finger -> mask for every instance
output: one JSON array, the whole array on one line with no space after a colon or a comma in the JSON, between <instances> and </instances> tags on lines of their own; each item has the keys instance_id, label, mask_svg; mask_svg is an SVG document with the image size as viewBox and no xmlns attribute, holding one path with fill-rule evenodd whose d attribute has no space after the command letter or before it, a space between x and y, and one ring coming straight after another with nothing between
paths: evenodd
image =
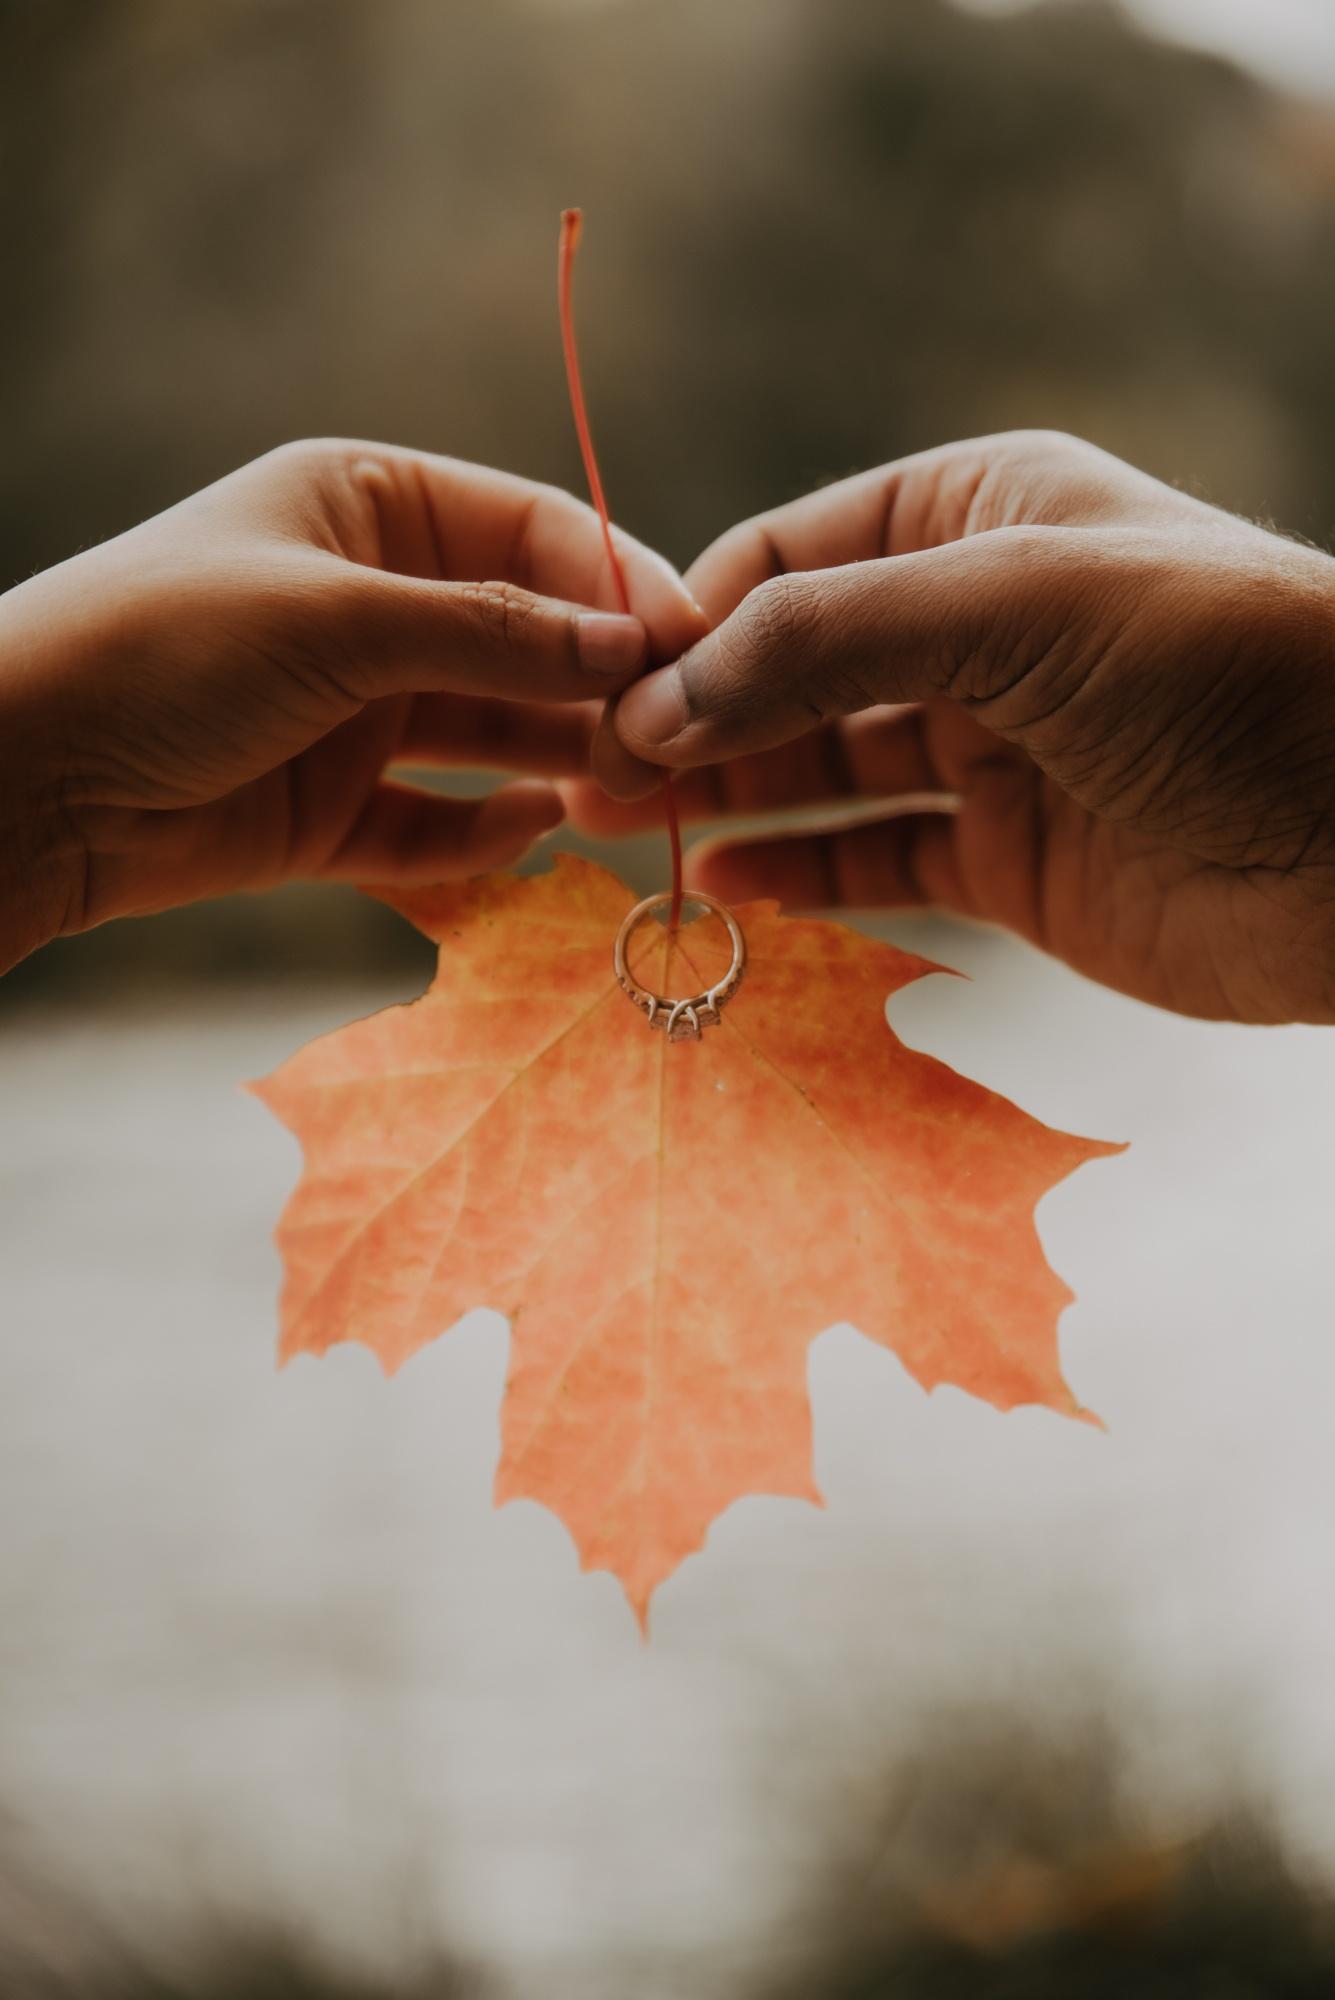
<instances>
[{"instance_id":1,"label":"finger","mask_svg":"<svg viewBox=\"0 0 1335 2000\"><path fill-rule=\"evenodd\" d=\"M1145 505L1156 496L1172 501L1167 489L1084 441L1057 433L1029 431L963 441L926 451L826 487L727 531L688 569L686 585L716 627L764 585L795 573L830 570L932 551L965 537L1020 524L1091 524ZM593 772L611 797L626 802L643 797L654 787L653 766L658 760L609 718L596 736L591 754Z\"/></svg>"},{"instance_id":2,"label":"finger","mask_svg":"<svg viewBox=\"0 0 1335 2000\"><path fill-rule=\"evenodd\" d=\"M926 510L918 492L931 482L952 477L958 481L979 476L979 445L949 446L839 481L731 528L698 557L687 572L686 583L714 625L727 617L750 592L771 578L792 572L831 567L917 551L953 536L944 517L930 539L924 539ZM961 510L952 518L962 526Z\"/></svg>"},{"instance_id":3,"label":"finger","mask_svg":"<svg viewBox=\"0 0 1335 2000\"><path fill-rule=\"evenodd\" d=\"M716 629L748 603L760 618L766 606L784 602L782 580L795 572L832 573L934 548L965 530L968 500L983 479L989 439L939 448L837 483L730 530L692 565L686 581ZM657 782L656 764L669 761L642 737L639 727L649 702L663 699L656 689L670 685L660 678L629 710L609 709L591 747L591 771L611 798L628 803L648 796ZM733 634L712 632L703 646L716 650L733 645Z\"/></svg>"},{"instance_id":4,"label":"finger","mask_svg":"<svg viewBox=\"0 0 1335 2000\"><path fill-rule=\"evenodd\" d=\"M581 832L598 839L614 839L650 831L662 831L664 825L663 772L656 771L651 792L630 802L611 798L597 778L574 776L558 783L570 823ZM723 817L721 767L711 766L683 774L673 781L674 800L683 825Z\"/></svg>"},{"instance_id":5,"label":"finger","mask_svg":"<svg viewBox=\"0 0 1335 2000\"><path fill-rule=\"evenodd\" d=\"M474 801L463 801L389 782L375 788L347 836L316 872L328 879L423 885L511 866L540 838L560 824L564 814L560 798L550 785L521 781Z\"/></svg>"},{"instance_id":6,"label":"finger","mask_svg":"<svg viewBox=\"0 0 1335 2000\"><path fill-rule=\"evenodd\" d=\"M426 579L499 580L536 594L611 611L621 608L598 517L592 508L559 488L446 457L379 446L364 446L359 475L373 494L386 566ZM626 578L631 607L646 628L652 658L673 659L703 631L705 622L679 575L667 561L618 528L612 535Z\"/></svg>"},{"instance_id":7,"label":"finger","mask_svg":"<svg viewBox=\"0 0 1335 2000\"><path fill-rule=\"evenodd\" d=\"M394 761L404 764L526 773L534 776L576 778L588 769L589 751L600 708L594 705L511 702L485 696L415 696Z\"/></svg>"},{"instance_id":8,"label":"finger","mask_svg":"<svg viewBox=\"0 0 1335 2000\"><path fill-rule=\"evenodd\" d=\"M285 879L307 878L428 882L509 865L564 818L563 805L553 786L524 780L477 800L461 801L391 783L376 784L355 724L329 733L311 753L305 769L281 768L206 804L169 811L103 807L87 816L88 891L80 929L126 914L142 914L236 891L268 888ZM365 801L350 807L334 832L329 807L344 799Z\"/></svg>"},{"instance_id":9,"label":"finger","mask_svg":"<svg viewBox=\"0 0 1335 2000\"><path fill-rule=\"evenodd\" d=\"M913 455L828 486L727 531L689 567L685 581L714 624L728 616L748 593L773 576L926 551L969 535L1018 524L1091 525L1157 502L1180 508L1182 497L1084 440L1056 432L1028 430L956 442Z\"/></svg>"},{"instance_id":10,"label":"finger","mask_svg":"<svg viewBox=\"0 0 1335 2000\"><path fill-rule=\"evenodd\" d=\"M398 694L466 694L553 702L601 700L642 670L648 656L645 628L638 618L583 608L533 593L508 581L438 582L356 567L333 557L311 555L291 608L290 653L299 668L308 662L324 675L331 691L361 702Z\"/></svg>"},{"instance_id":11,"label":"finger","mask_svg":"<svg viewBox=\"0 0 1335 2000\"><path fill-rule=\"evenodd\" d=\"M778 578L752 592L734 614L673 665L637 680L618 701L613 726L625 747L645 761L680 768L772 748L828 719L884 703L915 703L950 693L981 695L1006 678L1018 661L1040 660L1068 625L1083 576L1074 539L1055 531L1006 530L924 553Z\"/></svg>"},{"instance_id":12,"label":"finger","mask_svg":"<svg viewBox=\"0 0 1335 2000\"><path fill-rule=\"evenodd\" d=\"M545 487L529 521L526 549L530 588L607 609L616 609L622 601L607 558L601 527L592 509L557 489ZM657 663L671 660L708 629L708 621L676 569L663 557L614 524L611 534L625 580L631 610L643 621L648 637L650 658Z\"/></svg>"},{"instance_id":13,"label":"finger","mask_svg":"<svg viewBox=\"0 0 1335 2000\"><path fill-rule=\"evenodd\" d=\"M930 906L971 914L958 860L955 816L942 813L913 812L839 830L746 841L704 842L690 852L687 881L730 904L767 897L794 911L839 908L871 909Z\"/></svg>"},{"instance_id":14,"label":"finger","mask_svg":"<svg viewBox=\"0 0 1335 2000\"><path fill-rule=\"evenodd\" d=\"M926 710L878 709L832 722L775 748L725 763L680 772L674 783L678 810L683 822L767 814L793 808L867 798L952 790L933 751ZM613 800L595 779L578 778L561 788L573 823L590 834L605 837L656 828L661 824L662 808L656 793L632 802Z\"/></svg>"},{"instance_id":15,"label":"finger","mask_svg":"<svg viewBox=\"0 0 1335 2000\"><path fill-rule=\"evenodd\" d=\"M645 801L656 793L662 784L662 772L657 764L630 749L619 734L614 704L608 701L598 722L590 748L590 768L593 778L609 799L622 803Z\"/></svg>"}]
</instances>

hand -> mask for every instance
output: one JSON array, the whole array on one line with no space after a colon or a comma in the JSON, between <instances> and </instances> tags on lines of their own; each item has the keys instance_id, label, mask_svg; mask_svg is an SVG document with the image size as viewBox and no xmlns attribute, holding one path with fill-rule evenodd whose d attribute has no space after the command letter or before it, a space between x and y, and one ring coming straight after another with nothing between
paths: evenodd
<instances>
[{"instance_id":1,"label":"hand","mask_svg":"<svg viewBox=\"0 0 1335 2000\"><path fill-rule=\"evenodd\" d=\"M377 445L334 442L284 447L121 537L40 575L0 598L0 971L46 939L106 920L298 875L419 884L508 864L564 815L555 786L527 780L465 804L385 778L391 764L486 766L548 777L581 769L603 699L654 657L671 658L701 632L699 616L671 567L627 539L621 542L639 618L619 616L595 514L559 491L453 461Z\"/></svg>"},{"instance_id":2,"label":"hand","mask_svg":"<svg viewBox=\"0 0 1335 2000\"><path fill-rule=\"evenodd\" d=\"M698 817L822 802L886 801L887 814L843 829L717 842L695 850L693 880L728 900L770 895L795 906L933 905L1008 926L1098 981L1184 1013L1250 1021L1335 1020L1335 561L1195 501L1072 439L1024 433L939 449L827 489L724 535L686 577L716 628L677 662L634 683L595 743L595 768L611 791L632 798L665 766L679 771L682 810ZM571 794L577 818L603 832L635 825L647 809L599 804L587 783Z\"/></svg>"}]
</instances>

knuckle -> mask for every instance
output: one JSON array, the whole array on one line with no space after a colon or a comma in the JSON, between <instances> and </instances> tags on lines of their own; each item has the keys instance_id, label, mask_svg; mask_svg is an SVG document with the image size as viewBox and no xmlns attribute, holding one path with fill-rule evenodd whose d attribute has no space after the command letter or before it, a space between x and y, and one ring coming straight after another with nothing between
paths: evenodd
<instances>
[{"instance_id":1,"label":"knuckle","mask_svg":"<svg viewBox=\"0 0 1335 2000\"><path fill-rule=\"evenodd\" d=\"M1073 434L1052 430L1024 430L1003 434L993 445L993 473L1000 478L1013 519L1052 525L1106 519L1111 511L1123 511L1144 478L1096 445Z\"/></svg>"},{"instance_id":2,"label":"knuckle","mask_svg":"<svg viewBox=\"0 0 1335 2000\"><path fill-rule=\"evenodd\" d=\"M327 579L313 575L309 579L293 580L273 595L265 623L270 646L282 657L289 679L309 689L353 704L365 701L373 690L369 664L377 650L380 620L374 593L358 580L341 580L342 588L331 589Z\"/></svg>"},{"instance_id":3,"label":"knuckle","mask_svg":"<svg viewBox=\"0 0 1335 2000\"><path fill-rule=\"evenodd\" d=\"M738 608L733 622L740 649L750 656L767 656L786 651L796 644L803 622L801 596L795 576L784 574L770 579L751 592Z\"/></svg>"},{"instance_id":4,"label":"knuckle","mask_svg":"<svg viewBox=\"0 0 1335 2000\"><path fill-rule=\"evenodd\" d=\"M330 437L292 439L272 449L258 463L284 478L303 479L335 473L345 468L357 454L368 449L351 441Z\"/></svg>"},{"instance_id":5,"label":"knuckle","mask_svg":"<svg viewBox=\"0 0 1335 2000\"><path fill-rule=\"evenodd\" d=\"M994 448L1003 452L1014 462L1040 469L1066 468L1078 462L1088 461L1097 449L1074 434L1055 429L1037 427L1018 429L1003 433L993 440Z\"/></svg>"},{"instance_id":6,"label":"knuckle","mask_svg":"<svg viewBox=\"0 0 1335 2000\"><path fill-rule=\"evenodd\" d=\"M818 721L864 709L873 699L860 670L860 611L852 585L797 572L774 577L751 593L717 637L709 679L710 708L715 712L739 712L755 702L780 700ZM683 675L688 712L693 714L702 694L700 678Z\"/></svg>"},{"instance_id":7,"label":"knuckle","mask_svg":"<svg viewBox=\"0 0 1335 2000\"><path fill-rule=\"evenodd\" d=\"M776 539L776 529L787 509L771 510L761 512L735 523L717 537L706 552L709 561L718 561L725 572L736 562L742 575L752 568L758 558L775 568L781 568L782 560Z\"/></svg>"},{"instance_id":8,"label":"knuckle","mask_svg":"<svg viewBox=\"0 0 1335 2000\"><path fill-rule=\"evenodd\" d=\"M764 515L756 515L733 524L716 537L709 547L707 553L712 556L750 558L757 541L763 538L766 532L765 524L768 517Z\"/></svg>"},{"instance_id":9,"label":"knuckle","mask_svg":"<svg viewBox=\"0 0 1335 2000\"><path fill-rule=\"evenodd\" d=\"M772 578L751 591L715 634L683 658L679 676L688 721L705 714L725 717L742 712L761 691L787 675L800 624L793 578L785 575Z\"/></svg>"},{"instance_id":10,"label":"knuckle","mask_svg":"<svg viewBox=\"0 0 1335 2000\"><path fill-rule=\"evenodd\" d=\"M476 637L485 643L506 651L522 649L532 642L539 619L539 606L534 597L519 586L503 581L462 582L456 589L456 599Z\"/></svg>"},{"instance_id":11,"label":"knuckle","mask_svg":"<svg viewBox=\"0 0 1335 2000\"><path fill-rule=\"evenodd\" d=\"M374 447L347 440L327 437L298 439L279 446L256 462L255 469L265 482L270 502L291 533L317 546L363 558L367 502L375 515L375 488L370 474L384 472L383 457Z\"/></svg>"},{"instance_id":12,"label":"knuckle","mask_svg":"<svg viewBox=\"0 0 1335 2000\"><path fill-rule=\"evenodd\" d=\"M970 543L967 586L960 591L951 644L939 662L940 693L963 705L986 711L1010 712L1025 703L1024 689L1052 664L1072 626L1072 608L1091 586L1082 561L1052 528L1019 525L994 530Z\"/></svg>"}]
</instances>

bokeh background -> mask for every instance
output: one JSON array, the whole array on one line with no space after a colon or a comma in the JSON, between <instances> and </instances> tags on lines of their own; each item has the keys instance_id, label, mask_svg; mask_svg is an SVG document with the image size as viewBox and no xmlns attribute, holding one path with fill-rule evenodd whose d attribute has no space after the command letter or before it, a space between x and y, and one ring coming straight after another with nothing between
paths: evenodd
<instances>
[{"instance_id":1,"label":"bokeh background","mask_svg":"<svg viewBox=\"0 0 1335 2000\"><path fill-rule=\"evenodd\" d=\"M506 1329L480 1312L389 1386L359 1350L273 1376L274 1218L297 1167L291 1144L236 1087L317 1030L414 990L423 956L399 925L346 890L235 899L59 943L10 975L0 992L0 1946L6 1992L291 1992L328 1973L357 1990L642 1996L982 1991L1025 1949L1037 1992L1096 1990L1048 1949L1186 1954L1255 1895L1257 1926L1218 1949L1258 1953L1279 1993L1280 1937L1319 1956L1335 1856L1335 1632L1331 1193L1335 1055L1325 1035L1180 1023L1093 989L1007 940L918 919L890 933L977 975L903 995L896 1027L1058 1125L1134 1141L1042 1204L1044 1242L1081 1299L1063 1322L1067 1370L1110 1434L921 1395L848 1328L824 1333L812 1353L823 1513L762 1499L737 1506L661 1596L647 1653L607 1578L579 1578L563 1531L528 1506L489 1510ZM129 524L287 437L336 432L425 445L578 486L552 303L557 211L585 206L580 335L607 483L620 519L682 562L733 520L822 481L948 437L1028 424L1071 428L1206 496L1329 546L1335 524L1335 11L1326 0L1138 0L1138 5L871 0L0 0L0 204L8 274L0 323L0 576L7 584ZM608 857L638 882L657 881L662 846L650 837Z\"/></svg>"}]
</instances>

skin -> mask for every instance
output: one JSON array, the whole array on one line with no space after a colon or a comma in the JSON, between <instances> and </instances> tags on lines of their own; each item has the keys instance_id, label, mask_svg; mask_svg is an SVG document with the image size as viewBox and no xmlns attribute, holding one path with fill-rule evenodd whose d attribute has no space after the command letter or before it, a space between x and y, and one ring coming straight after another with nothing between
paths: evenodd
<instances>
[{"instance_id":1,"label":"skin","mask_svg":"<svg viewBox=\"0 0 1335 2000\"><path fill-rule=\"evenodd\" d=\"M551 776L584 768L593 724L608 694L640 672L649 657L672 658L703 630L699 614L671 566L627 538L618 538L639 617L619 616L596 515L564 492L458 462L379 445L327 440L283 447L128 533L30 580L0 599L0 970L48 940L116 918L299 876L415 885L509 865L565 815ZM482 800L464 802L405 785L389 773L398 765L486 767L529 775Z\"/></svg>"},{"instance_id":2,"label":"skin","mask_svg":"<svg viewBox=\"0 0 1335 2000\"><path fill-rule=\"evenodd\" d=\"M1184 1014L1258 1022L1335 1020L1335 561L1168 488L1090 446L1062 436L1023 433L951 445L832 486L726 533L686 575L713 629L673 664L641 677L611 705L594 747L594 771L621 805L587 781L568 791L575 820L606 834L654 822L658 805L642 795L664 767L677 773L682 814L701 819L804 805L863 808L860 824L703 843L693 851L692 880L728 901L771 895L791 907L933 905L1006 926L1100 982Z\"/></svg>"},{"instance_id":3,"label":"skin","mask_svg":"<svg viewBox=\"0 0 1335 2000\"><path fill-rule=\"evenodd\" d=\"M1335 1020L1335 561L1183 496L1075 439L1026 433L949 446L833 486L727 533L681 581L662 559L620 537L638 618L620 618L594 513L565 494L494 472L391 447L335 441L284 447L138 528L9 592L0 609L0 969L55 936L125 915L297 876L421 883L508 865L570 809L600 834L662 824L656 785L672 769L687 818L830 808L846 823L698 845L691 879L730 901L774 895L789 906L938 906L1006 925L1107 985L1186 1013L1250 1021ZM402 784L395 768L435 764L525 773L483 801L462 802Z\"/></svg>"}]
</instances>

